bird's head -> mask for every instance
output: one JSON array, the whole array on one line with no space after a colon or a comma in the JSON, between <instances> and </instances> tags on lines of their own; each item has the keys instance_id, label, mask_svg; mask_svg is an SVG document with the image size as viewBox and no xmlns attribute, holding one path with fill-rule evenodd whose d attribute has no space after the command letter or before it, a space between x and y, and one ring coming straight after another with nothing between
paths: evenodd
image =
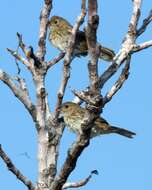
<instances>
[{"instance_id":1,"label":"bird's head","mask_svg":"<svg viewBox=\"0 0 152 190\"><path fill-rule=\"evenodd\" d=\"M73 110L75 108L76 104L72 102L66 102L62 104L61 109L61 114L63 114L63 115L67 113L70 113L72 109Z\"/></svg>"},{"instance_id":2,"label":"bird's head","mask_svg":"<svg viewBox=\"0 0 152 190\"><path fill-rule=\"evenodd\" d=\"M49 29L52 29L50 30L55 29L61 29L69 27L71 28L72 27L70 23L68 21L61 17L57 16L52 16L48 22L48 25Z\"/></svg>"}]
</instances>

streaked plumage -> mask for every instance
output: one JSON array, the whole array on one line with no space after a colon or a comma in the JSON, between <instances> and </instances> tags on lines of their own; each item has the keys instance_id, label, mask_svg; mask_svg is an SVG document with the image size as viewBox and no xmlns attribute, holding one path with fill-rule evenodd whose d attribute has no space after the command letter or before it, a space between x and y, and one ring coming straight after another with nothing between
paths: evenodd
<instances>
[{"instance_id":1,"label":"streaked plumage","mask_svg":"<svg viewBox=\"0 0 152 190\"><path fill-rule=\"evenodd\" d=\"M53 16L48 23L49 33L48 39L52 44L53 46L57 48L61 51L66 52L66 51L68 44L69 37L71 36L72 26L68 21L61 17L57 16ZM76 44L74 52L75 57L76 56L83 56L87 55L88 51L85 34L83 31L78 31L76 37ZM101 46L101 49L100 58L106 61L112 61L115 54L113 50L112 49Z\"/></svg>"},{"instance_id":2,"label":"streaked plumage","mask_svg":"<svg viewBox=\"0 0 152 190\"><path fill-rule=\"evenodd\" d=\"M85 113L85 109L79 106L79 105L72 102L66 102L62 105L61 110L61 114L63 115L64 121L68 128L72 131L78 134L81 133L81 123L83 119ZM116 127L115 126L111 126L104 118L100 117L98 117L95 121L93 126L91 130L91 138L99 135L112 133L116 133L129 138L133 138L133 135L135 135L135 133L125 129Z\"/></svg>"}]
</instances>

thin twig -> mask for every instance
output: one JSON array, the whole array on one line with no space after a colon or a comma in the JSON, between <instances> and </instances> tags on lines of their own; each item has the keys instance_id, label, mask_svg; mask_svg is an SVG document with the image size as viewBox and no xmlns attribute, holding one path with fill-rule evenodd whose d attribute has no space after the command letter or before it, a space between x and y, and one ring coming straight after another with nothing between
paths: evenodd
<instances>
[{"instance_id":1,"label":"thin twig","mask_svg":"<svg viewBox=\"0 0 152 190\"><path fill-rule=\"evenodd\" d=\"M38 47L37 56L40 61L44 61L44 59L46 52L46 43L47 27L48 20L50 13L50 12L52 8L52 0L44 0L44 5L41 12L40 17L40 23L39 36Z\"/></svg>"},{"instance_id":2,"label":"thin twig","mask_svg":"<svg viewBox=\"0 0 152 190\"><path fill-rule=\"evenodd\" d=\"M36 120L36 111L35 106L31 101L29 97L24 91L15 84L12 78L13 77L11 77L5 72L1 70L0 71L0 80L6 84L11 90L16 97L22 102L27 109L31 115L34 121Z\"/></svg>"},{"instance_id":3,"label":"thin twig","mask_svg":"<svg viewBox=\"0 0 152 190\"><path fill-rule=\"evenodd\" d=\"M89 182L92 177L93 174L96 174L97 176L98 172L97 170L93 170L95 171L91 171L90 175L86 178L80 181L76 182L67 182L63 185L62 190L64 189L73 188L78 188L84 186Z\"/></svg>"},{"instance_id":4,"label":"thin twig","mask_svg":"<svg viewBox=\"0 0 152 190\"><path fill-rule=\"evenodd\" d=\"M152 40L149 41L145 42L144 42L140 44L135 45L132 51L133 53L136 52L137 52L150 47L152 46Z\"/></svg>"},{"instance_id":5,"label":"thin twig","mask_svg":"<svg viewBox=\"0 0 152 190\"><path fill-rule=\"evenodd\" d=\"M48 61L47 65L47 69L48 69L60 61L65 55L64 51L63 53L62 51L59 55L54 58L52 59L54 60Z\"/></svg>"},{"instance_id":6,"label":"thin twig","mask_svg":"<svg viewBox=\"0 0 152 190\"><path fill-rule=\"evenodd\" d=\"M22 50L27 57L27 48L24 42L23 41L22 35L21 34L17 32L17 34L16 34L18 38L19 44L19 46Z\"/></svg>"},{"instance_id":7,"label":"thin twig","mask_svg":"<svg viewBox=\"0 0 152 190\"><path fill-rule=\"evenodd\" d=\"M30 68L30 63L24 58L20 55L19 54L19 53L15 51L8 48L7 47L7 51L14 57L18 60L22 62L23 64L29 68Z\"/></svg>"},{"instance_id":8,"label":"thin twig","mask_svg":"<svg viewBox=\"0 0 152 190\"><path fill-rule=\"evenodd\" d=\"M17 75L20 75L21 70L19 66L19 64L17 58L15 58L15 62L17 67ZM18 55L19 47L19 43L16 50L16 51Z\"/></svg>"},{"instance_id":9,"label":"thin twig","mask_svg":"<svg viewBox=\"0 0 152 190\"><path fill-rule=\"evenodd\" d=\"M125 66L124 68L123 68L121 73L118 79L106 95L103 99L103 106L111 100L112 98L118 91L123 85L124 83L128 78L129 74L130 63L131 59L130 61L130 55L126 61Z\"/></svg>"},{"instance_id":10,"label":"thin twig","mask_svg":"<svg viewBox=\"0 0 152 190\"><path fill-rule=\"evenodd\" d=\"M72 34L69 40L68 45L67 51L64 58L63 75L62 79L58 93L57 98L57 103L55 109L55 119L58 118L59 114L59 110L62 103L62 101L65 91L68 81L70 77L70 66L72 59L72 57L75 45L76 35L77 31L78 31L80 26L83 22L84 18L86 14L86 0L82 0L81 11L80 15L77 18L75 25L74 25L71 34L72 32Z\"/></svg>"},{"instance_id":11,"label":"thin twig","mask_svg":"<svg viewBox=\"0 0 152 190\"><path fill-rule=\"evenodd\" d=\"M144 33L148 25L151 23L152 19L152 10L150 10L149 15L148 14L147 18L144 19L142 25L141 26L137 31L137 37L141 35L143 33Z\"/></svg>"},{"instance_id":12,"label":"thin twig","mask_svg":"<svg viewBox=\"0 0 152 190\"><path fill-rule=\"evenodd\" d=\"M18 38L18 44L16 52L18 55L19 46L21 48L25 55L27 55L26 51L27 53L26 48L26 47L22 39L22 35L17 32L17 34L16 34ZM17 74L20 75L21 70L19 66L18 60L19 59L15 58L16 65L18 70Z\"/></svg>"},{"instance_id":13,"label":"thin twig","mask_svg":"<svg viewBox=\"0 0 152 190\"><path fill-rule=\"evenodd\" d=\"M0 157L2 158L6 165L9 171L10 170L26 187L30 190L34 190L35 188L33 184L30 180L26 179L28 178L24 176L19 169L16 168L16 167L8 156L4 151L2 148L1 144L0 146Z\"/></svg>"},{"instance_id":14,"label":"thin twig","mask_svg":"<svg viewBox=\"0 0 152 190\"><path fill-rule=\"evenodd\" d=\"M18 40L19 42L18 47L20 47L24 53L28 61L30 66L30 70L33 71L34 71L33 65L34 66L37 68L41 68L42 64L41 62L36 55L35 56L34 50L32 46L27 47L23 41L22 36L21 34L17 33ZM16 52L18 53L17 50Z\"/></svg>"}]
</instances>

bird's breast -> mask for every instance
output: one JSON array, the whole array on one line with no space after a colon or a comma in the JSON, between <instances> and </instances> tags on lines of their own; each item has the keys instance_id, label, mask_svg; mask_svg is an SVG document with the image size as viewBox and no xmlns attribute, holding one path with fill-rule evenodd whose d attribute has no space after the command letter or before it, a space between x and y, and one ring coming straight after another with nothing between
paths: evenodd
<instances>
[{"instance_id":1,"label":"bird's breast","mask_svg":"<svg viewBox=\"0 0 152 190\"><path fill-rule=\"evenodd\" d=\"M65 33L60 32L62 31L56 30L54 31L50 31L49 36L49 40L52 44L53 46L57 48L61 51L65 52L67 48L68 44L69 36Z\"/></svg>"}]
</instances>

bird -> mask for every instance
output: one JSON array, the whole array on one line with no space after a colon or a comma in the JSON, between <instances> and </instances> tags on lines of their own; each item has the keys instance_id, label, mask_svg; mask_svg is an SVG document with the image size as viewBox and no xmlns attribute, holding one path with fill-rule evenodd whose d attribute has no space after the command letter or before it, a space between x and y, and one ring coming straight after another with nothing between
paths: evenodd
<instances>
[{"instance_id":1,"label":"bird","mask_svg":"<svg viewBox=\"0 0 152 190\"><path fill-rule=\"evenodd\" d=\"M52 16L48 22L48 27L49 33L48 38L52 45L61 51L65 53L67 49L68 45L69 38L70 38L73 26L65 19L61 17L57 16ZM85 32L79 30L76 34L75 47L73 55L78 57L82 56L86 56L88 53L87 41L86 40ZM112 61L115 55L115 53L112 49L105 47L101 45L100 48L100 53L99 58L104 60L110 62Z\"/></svg>"},{"instance_id":2,"label":"bird","mask_svg":"<svg viewBox=\"0 0 152 190\"><path fill-rule=\"evenodd\" d=\"M83 120L85 113L86 109L75 103L71 102L66 102L61 105L60 112L63 118L65 124L70 130L78 135L82 134L81 124ZM134 135L136 135L134 132L121 128L113 126L112 126L103 118L99 116L95 119L95 120L91 129L90 138L96 137L101 135L106 134L115 133L124 136L124 137L133 138Z\"/></svg>"}]
</instances>

